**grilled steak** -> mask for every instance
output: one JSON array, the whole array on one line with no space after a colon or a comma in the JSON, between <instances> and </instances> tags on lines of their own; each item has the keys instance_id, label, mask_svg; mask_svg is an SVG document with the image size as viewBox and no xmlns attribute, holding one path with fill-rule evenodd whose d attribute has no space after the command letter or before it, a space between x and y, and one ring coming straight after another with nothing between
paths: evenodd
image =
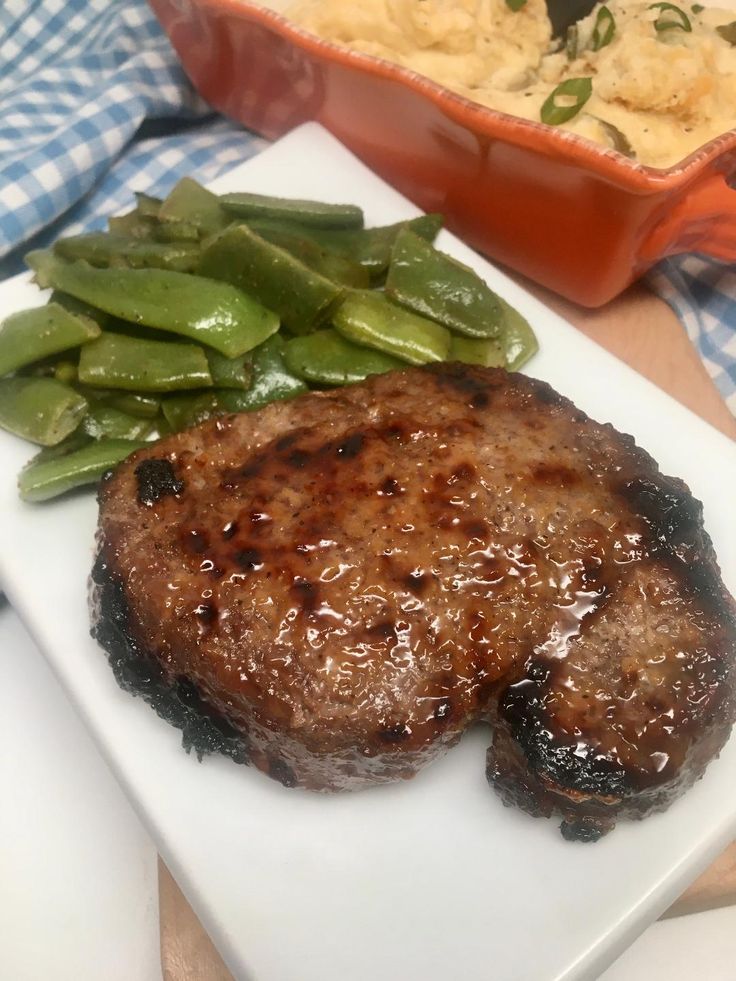
<instances>
[{"instance_id":1,"label":"grilled steak","mask_svg":"<svg viewBox=\"0 0 736 981\"><path fill-rule=\"evenodd\" d=\"M498 370L444 365L383 375L351 388L311 394L249 414L219 418L133 454L101 487L94 632L109 653L118 678L184 729L185 744L203 752L216 748L290 786L335 791L408 777L450 748L472 722L487 721L494 727L486 774L506 802L538 815L560 814L565 836L592 840L610 828L619 814L638 817L663 806L698 777L724 744L734 718L735 605L724 587L698 504L681 481L663 476L649 456L610 426L596 424L544 383Z\"/></svg>"}]
</instances>

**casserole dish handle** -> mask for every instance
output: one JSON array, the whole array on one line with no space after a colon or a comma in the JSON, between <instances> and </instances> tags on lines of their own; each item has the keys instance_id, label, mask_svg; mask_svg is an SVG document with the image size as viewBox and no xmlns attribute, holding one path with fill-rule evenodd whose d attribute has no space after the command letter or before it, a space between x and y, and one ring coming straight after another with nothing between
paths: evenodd
<instances>
[{"instance_id":1,"label":"casserole dish handle","mask_svg":"<svg viewBox=\"0 0 736 981\"><path fill-rule=\"evenodd\" d=\"M736 262L736 191L722 174L710 174L696 184L653 230L646 242L642 251L649 261L655 262L666 256L688 252L697 252L727 262Z\"/></svg>"}]
</instances>

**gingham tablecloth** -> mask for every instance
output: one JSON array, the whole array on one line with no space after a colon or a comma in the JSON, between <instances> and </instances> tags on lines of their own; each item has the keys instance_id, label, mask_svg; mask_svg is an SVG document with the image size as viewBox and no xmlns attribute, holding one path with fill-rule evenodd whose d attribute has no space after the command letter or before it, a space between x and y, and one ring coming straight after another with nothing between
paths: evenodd
<instances>
[{"instance_id":1,"label":"gingham tablecloth","mask_svg":"<svg viewBox=\"0 0 736 981\"><path fill-rule=\"evenodd\" d=\"M0 0L0 279L23 269L22 255L31 248L43 246L58 236L104 226L103 216L132 206L132 189L162 196L185 173L206 182L265 147L264 140L213 113L191 88L168 41L145 0ZM675 310L732 412L736 415L736 268L696 256L682 256L662 262L649 276L650 284Z\"/></svg>"}]
</instances>

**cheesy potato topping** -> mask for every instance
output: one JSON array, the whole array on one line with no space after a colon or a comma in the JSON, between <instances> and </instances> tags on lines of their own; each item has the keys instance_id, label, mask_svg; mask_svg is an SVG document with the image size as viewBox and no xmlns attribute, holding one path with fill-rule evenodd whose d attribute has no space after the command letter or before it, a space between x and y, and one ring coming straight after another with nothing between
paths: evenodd
<instances>
[{"instance_id":1,"label":"cheesy potato topping","mask_svg":"<svg viewBox=\"0 0 736 981\"><path fill-rule=\"evenodd\" d=\"M711 139L736 127L736 11L687 3L677 6L686 19L642 0L608 0L575 26L566 43L553 40L544 0L528 0L516 11L504 0L297 0L286 12L291 19L317 36L405 66L476 102L516 116L540 122L544 103L559 83L571 78L591 78L592 96L562 128L628 154L642 164L663 168L676 164ZM611 14L614 32L602 46L594 30L608 22ZM677 21L691 28L662 26Z\"/></svg>"}]
</instances>

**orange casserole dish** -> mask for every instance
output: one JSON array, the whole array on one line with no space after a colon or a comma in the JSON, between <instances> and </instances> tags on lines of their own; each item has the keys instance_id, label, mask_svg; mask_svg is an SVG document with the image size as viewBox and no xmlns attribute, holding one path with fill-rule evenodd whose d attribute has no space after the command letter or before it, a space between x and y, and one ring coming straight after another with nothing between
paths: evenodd
<instances>
[{"instance_id":1,"label":"orange casserole dish","mask_svg":"<svg viewBox=\"0 0 736 981\"><path fill-rule=\"evenodd\" d=\"M317 39L268 7L243 0L149 0L193 82L211 105L266 137L275 138L306 120L318 120L369 166L423 209L444 212L448 227L480 251L587 307L605 304L664 256L694 250L727 261L736 261L736 190L728 185L736 174L736 128L706 145L677 166L664 170L641 166L616 153L562 131L484 108L409 70Z\"/></svg>"}]
</instances>

